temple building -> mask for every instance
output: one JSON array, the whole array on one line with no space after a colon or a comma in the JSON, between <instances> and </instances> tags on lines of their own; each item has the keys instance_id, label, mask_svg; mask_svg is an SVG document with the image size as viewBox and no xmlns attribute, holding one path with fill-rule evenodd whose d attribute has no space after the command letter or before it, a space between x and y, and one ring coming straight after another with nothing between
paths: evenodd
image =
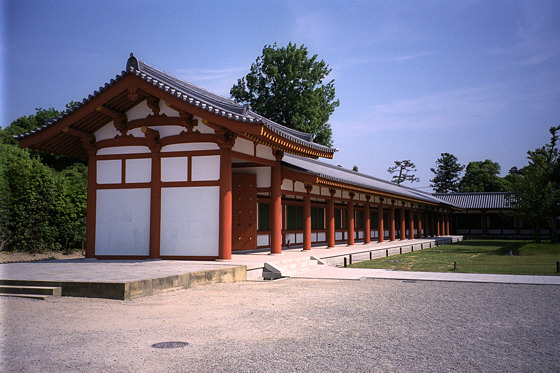
<instances>
[{"instance_id":1,"label":"temple building","mask_svg":"<svg viewBox=\"0 0 560 373\"><path fill-rule=\"evenodd\" d=\"M212 93L172 76L141 61L131 54L124 71L73 108L31 132L18 136L20 146L88 160L88 199L86 233L86 256L94 258L224 259L230 259L233 251L267 249L273 254L280 254L285 247L301 246L306 251L317 245L332 247L339 243L352 244L411 239L418 237L450 235L450 214L455 208L453 204L430 194L321 162L319 158L332 159L336 150L313 142L313 135L293 130L258 115L250 107Z\"/></svg>"}]
</instances>

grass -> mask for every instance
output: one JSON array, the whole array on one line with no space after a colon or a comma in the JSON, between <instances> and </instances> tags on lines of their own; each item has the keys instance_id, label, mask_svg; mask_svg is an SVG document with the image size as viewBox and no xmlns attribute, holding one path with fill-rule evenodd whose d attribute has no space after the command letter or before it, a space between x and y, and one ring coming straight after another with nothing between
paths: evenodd
<instances>
[{"instance_id":1,"label":"grass","mask_svg":"<svg viewBox=\"0 0 560 373\"><path fill-rule=\"evenodd\" d=\"M409 271L479 273L533 275L560 275L556 270L556 262L560 260L560 244L538 243L531 241L489 240L469 240L409 253L376 259L369 261L352 264L351 267L358 268L370 268ZM457 262L457 269L454 271L454 262Z\"/></svg>"}]
</instances>

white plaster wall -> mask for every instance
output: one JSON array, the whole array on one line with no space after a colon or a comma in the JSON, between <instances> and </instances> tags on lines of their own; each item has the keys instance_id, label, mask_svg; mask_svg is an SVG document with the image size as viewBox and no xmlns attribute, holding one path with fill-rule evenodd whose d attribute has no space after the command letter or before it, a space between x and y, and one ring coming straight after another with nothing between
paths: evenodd
<instances>
[{"instance_id":1,"label":"white plaster wall","mask_svg":"<svg viewBox=\"0 0 560 373\"><path fill-rule=\"evenodd\" d=\"M326 241L326 234L323 232L319 232L318 234L317 232L317 237L318 241Z\"/></svg>"},{"instance_id":2,"label":"white plaster wall","mask_svg":"<svg viewBox=\"0 0 560 373\"><path fill-rule=\"evenodd\" d=\"M257 187L270 187L271 185L271 167L261 167L257 168Z\"/></svg>"},{"instance_id":3,"label":"white plaster wall","mask_svg":"<svg viewBox=\"0 0 560 373\"><path fill-rule=\"evenodd\" d=\"M177 117L179 116L178 112L169 107L164 100L160 100L160 114L164 114L168 116L169 117Z\"/></svg>"},{"instance_id":4,"label":"white plaster wall","mask_svg":"<svg viewBox=\"0 0 560 373\"><path fill-rule=\"evenodd\" d=\"M262 158L269 160L275 160L275 158L270 147L263 145L258 144L260 145L257 145L256 154L257 157Z\"/></svg>"},{"instance_id":5,"label":"white plaster wall","mask_svg":"<svg viewBox=\"0 0 560 373\"><path fill-rule=\"evenodd\" d=\"M300 243L303 242L303 233L297 233L296 236L296 242Z\"/></svg>"},{"instance_id":6,"label":"white plaster wall","mask_svg":"<svg viewBox=\"0 0 560 373\"><path fill-rule=\"evenodd\" d=\"M96 140L97 141L114 138L117 134L121 134L118 132L114 126L114 122L112 121L94 133Z\"/></svg>"},{"instance_id":7,"label":"white plaster wall","mask_svg":"<svg viewBox=\"0 0 560 373\"><path fill-rule=\"evenodd\" d=\"M174 144L168 145L162 148L162 152L188 151L209 150L219 150L219 146L214 143L188 143L182 144Z\"/></svg>"},{"instance_id":8,"label":"white plaster wall","mask_svg":"<svg viewBox=\"0 0 560 373\"><path fill-rule=\"evenodd\" d=\"M134 107L125 113L129 121L146 118L149 115L154 113L152 111L147 105L146 99L139 104Z\"/></svg>"},{"instance_id":9,"label":"white plaster wall","mask_svg":"<svg viewBox=\"0 0 560 373\"><path fill-rule=\"evenodd\" d=\"M269 235L267 234L258 234L257 237L257 246L268 246L269 244Z\"/></svg>"},{"instance_id":10,"label":"white plaster wall","mask_svg":"<svg viewBox=\"0 0 560 373\"><path fill-rule=\"evenodd\" d=\"M237 138L235 142L234 146L232 150L235 151L246 154L250 155L254 155L254 146L252 141L245 139L241 138Z\"/></svg>"},{"instance_id":11,"label":"white plaster wall","mask_svg":"<svg viewBox=\"0 0 560 373\"><path fill-rule=\"evenodd\" d=\"M211 156L192 156L192 181L206 181L219 180L220 174L220 155L213 155Z\"/></svg>"},{"instance_id":12,"label":"white plaster wall","mask_svg":"<svg viewBox=\"0 0 560 373\"><path fill-rule=\"evenodd\" d=\"M193 128L201 133L208 133L213 134L216 132L212 128L204 124L203 123L201 118L196 116L194 116L194 119L198 119L198 125Z\"/></svg>"},{"instance_id":13,"label":"white plaster wall","mask_svg":"<svg viewBox=\"0 0 560 373\"><path fill-rule=\"evenodd\" d=\"M184 188L162 188L161 199L161 243L160 254L166 256L217 256L219 252L219 187L186 187Z\"/></svg>"},{"instance_id":14,"label":"white plaster wall","mask_svg":"<svg viewBox=\"0 0 560 373\"><path fill-rule=\"evenodd\" d=\"M150 221L150 188L140 189L113 189L97 190L96 211L96 234L95 251L96 255L149 255Z\"/></svg>"},{"instance_id":15,"label":"white plaster wall","mask_svg":"<svg viewBox=\"0 0 560 373\"><path fill-rule=\"evenodd\" d=\"M233 171L234 174L255 174L257 182L257 187L261 188L270 187L271 185L271 167L255 167L253 168L234 168Z\"/></svg>"},{"instance_id":16,"label":"white plaster wall","mask_svg":"<svg viewBox=\"0 0 560 373\"><path fill-rule=\"evenodd\" d=\"M126 183L134 183L151 182L151 158L145 158L143 159L126 159L125 175L125 179Z\"/></svg>"},{"instance_id":17,"label":"white plaster wall","mask_svg":"<svg viewBox=\"0 0 560 373\"><path fill-rule=\"evenodd\" d=\"M97 155L105 155L126 154L140 154L151 153L150 148L143 146L123 146L121 147L113 147L103 148L97 151Z\"/></svg>"},{"instance_id":18,"label":"white plaster wall","mask_svg":"<svg viewBox=\"0 0 560 373\"><path fill-rule=\"evenodd\" d=\"M122 160L97 160L97 184L120 184L122 181Z\"/></svg>"},{"instance_id":19,"label":"white plaster wall","mask_svg":"<svg viewBox=\"0 0 560 373\"><path fill-rule=\"evenodd\" d=\"M305 184L300 182L294 182L294 187L296 192L300 192L305 193L307 192L305 188Z\"/></svg>"},{"instance_id":20,"label":"white plaster wall","mask_svg":"<svg viewBox=\"0 0 560 373\"><path fill-rule=\"evenodd\" d=\"M187 181L188 173L188 157L161 157L161 173L162 181L164 182L183 181Z\"/></svg>"},{"instance_id":21,"label":"white plaster wall","mask_svg":"<svg viewBox=\"0 0 560 373\"><path fill-rule=\"evenodd\" d=\"M160 139L163 138L180 134L182 131L186 131L186 127L176 126L157 126L153 127L153 129L158 131L160 135Z\"/></svg>"},{"instance_id":22,"label":"white plaster wall","mask_svg":"<svg viewBox=\"0 0 560 373\"><path fill-rule=\"evenodd\" d=\"M288 234L286 234L286 243L287 245L289 241L289 244L292 245L296 243L296 239L295 234L291 233Z\"/></svg>"},{"instance_id":23,"label":"white plaster wall","mask_svg":"<svg viewBox=\"0 0 560 373\"><path fill-rule=\"evenodd\" d=\"M343 235L342 232L335 232L335 240L341 240L343 239Z\"/></svg>"},{"instance_id":24,"label":"white plaster wall","mask_svg":"<svg viewBox=\"0 0 560 373\"><path fill-rule=\"evenodd\" d=\"M293 191L293 182L290 180L284 180L282 184L281 189L284 190Z\"/></svg>"}]
</instances>

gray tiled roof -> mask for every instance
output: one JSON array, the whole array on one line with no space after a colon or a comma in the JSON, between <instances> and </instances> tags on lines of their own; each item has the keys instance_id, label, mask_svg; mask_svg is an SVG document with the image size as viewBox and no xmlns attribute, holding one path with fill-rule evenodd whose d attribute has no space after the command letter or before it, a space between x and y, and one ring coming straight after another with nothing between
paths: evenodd
<instances>
[{"instance_id":1,"label":"gray tiled roof","mask_svg":"<svg viewBox=\"0 0 560 373\"><path fill-rule=\"evenodd\" d=\"M511 203L511 194L506 192L485 192L481 193L434 193L433 195L440 199L448 202L458 207L465 209L508 209L512 208Z\"/></svg>"},{"instance_id":2,"label":"gray tiled roof","mask_svg":"<svg viewBox=\"0 0 560 373\"><path fill-rule=\"evenodd\" d=\"M177 78L153 67L136 58L132 53L127 62L126 70L107 83L74 107L64 112L57 118L47 121L40 127L27 133L17 136L16 139L21 139L47 128L94 98L128 74L133 74L150 84L186 102L213 114L237 121L263 125L275 133L301 145L329 153L334 153L337 149L312 142L315 134L305 133L286 127L261 116L250 110L250 106L239 104L234 100L215 94Z\"/></svg>"},{"instance_id":3,"label":"gray tiled roof","mask_svg":"<svg viewBox=\"0 0 560 373\"><path fill-rule=\"evenodd\" d=\"M397 185L397 184L344 168L290 154L285 154L282 161L285 166L313 174L325 179L337 182L354 185L365 188L398 196L444 205L451 205L446 201L438 198L429 193L424 192L411 188Z\"/></svg>"}]
</instances>

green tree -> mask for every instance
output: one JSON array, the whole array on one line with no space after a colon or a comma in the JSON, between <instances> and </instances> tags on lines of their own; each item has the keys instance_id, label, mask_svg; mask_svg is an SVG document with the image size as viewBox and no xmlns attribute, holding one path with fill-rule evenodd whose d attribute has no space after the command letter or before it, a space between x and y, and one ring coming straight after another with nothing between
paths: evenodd
<instances>
[{"instance_id":1,"label":"green tree","mask_svg":"<svg viewBox=\"0 0 560 373\"><path fill-rule=\"evenodd\" d=\"M288 127L304 132L315 134L315 142L325 145L332 145L332 130L328 121L330 116L339 105L339 101L335 97L334 79L324 85L324 80L332 70L323 60L317 61L317 54L309 58L306 46L298 47L290 42L286 47L279 48L276 44L265 46L261 56L252 64L249 74L239 80L230 90L230 95L241 103L249 104L256 113Z\"/></svg>"},{"instance_id":2,"label":"green tree","mask_svg":"<svg viewBox=\"0 0 560 373\"><path fill-rule=\"evenodd\" d=\"M551 138L550 143L533 151L528 151L528 165L519 170L520 177L515 178L510 184L510 190L514 196L512 202L516 217L532 225L535 232L537 242L541 241L540 232L543 227L548 227L551 235L551 241L555 243L559 242L557 230L557 220L560 213L560 165L559 152L557 147L559 126L550 128Z\"/></svg>"},{"instance_id":3,"label":"green tree","mask_svg":"<svg viewBox=\"0 0 560 373\"><path fill-rule=\"evenodd\" d=\"M459 176L464 168L464 166L458 163L458 158L449 153L441 153L441 157L436 160L436 168L429 169L435 174L434 178L430 180L432 184L430 186L434 188L435 192L439 193L458 192Z\"/></svg>"},{"instance_id":4,"label":"green tree","mask_svg":"<svg viewBox=\"0 0 560 373\"><path fill-rule=\"evenodd\" d=\"M466 168L465 173L459 184L459 190L462 192L501 192L506 191L507 184L499 175L501 168L500 164L487 159L486 160L469 162Z\"/></svg>"},{"instance_id":5,"label":"green tree","mask_svg":"<svg viewBox=\"0 0 560 373\"><path fill-rule=\"evenodd\" d=\"M410 181L411 183L420 181L421 180L412 173L417 171L415 164L409 160L404 160L400 161L394 161L395 166L388 168L388 172L391 174L398 172L398 175L393 175L391 181L399 185L406 181Z\"/></svg>"},{"instance_id":6,"label":"green tree","mask_svg":"<svg viewBox=\"0 0 560 373\"><path fill-rule=\"evenodd\" d=\"M29 131L43 124L45 120L53 119L61 114L56 110L52 109L38 109L35 114L18 118L5 129L0 129L0 249L33 252L57 249L72 250L81 248L85 235L85 230L87 175L87 167L82 161L32 150L19 148L13 136Z\"/></svg>"}]
</instances>

